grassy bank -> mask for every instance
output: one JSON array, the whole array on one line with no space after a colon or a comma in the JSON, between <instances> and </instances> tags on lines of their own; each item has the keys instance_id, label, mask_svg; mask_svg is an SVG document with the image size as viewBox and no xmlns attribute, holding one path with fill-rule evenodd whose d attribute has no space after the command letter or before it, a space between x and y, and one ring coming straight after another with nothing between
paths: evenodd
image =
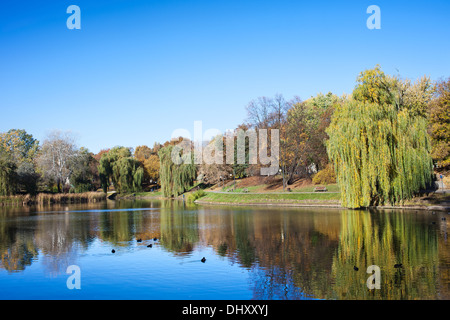
<instances>
[{"instance_id":1,"label":"grassy bank","mask_svg":"<svg viewBox=\"0 0 450 320\"><path fill-rule=\"evenodd\" d=\"M152 192L145 192L127 193L117 194L116 199L131 199L129 200L138 199L153 199L160 198L163 196L161 191L156 191Z\"/></svg>"},{"instance_id":2,"label":"grassy bank","mask_svg":"<svg viewBox=\"0 0 450 320\"><path fill-rule=\"evenodd\" d=\"M208 192L207 194L196 201L197 204L243 205L267 205L296 206L340 207L340 193L275 193L271 194L245 193L218 193ZM402 204L381 206L376 208L382 209L385 208L411 209L420 210L437 210L446 211L450 210L450 196L442 194L434 194L424 197L417 197L411 200L406 201Z\"/></svg>"},{"instance_id":3,"label":"grassy bank","mask_svg":"<svg viewBox=\"0 0 450 320\"><path fill-rule=\"evenodd\" d=\"M35 196L32 196L28 194L24 195L0 196L0 205L37 205L60 204L87 203L98 202L106 200L106 194L101 192L87 192L85 193L75 193L53 194L40 193Z\"/></svg>"},{"instance_id":4,"label":"grassy bank","mask_svg":"<svg viewBox=\"0 0 450 320\"><path fill-rule=\"evenodd\" d=\"M218 203L222 204L226 203L233 204L291 204L318 205L331 205L335 206L339 205L340 194L336 193L306 193L302 194L298 193L275 194L266 194L248 193L238 194L216 193L210 193L198 200L197 203Z\"/></svg>"},{"instance_id":5,"label":"grassy bank","mask_svg":"<svg viewBox=\"0 0 450 320\"><path fill-rule=\"evenodd\" d=\"M259 185L243 187L239 187L239 184L235 188L233 184L231 184L222 188L222 187L215 186L213 190L217 191L230 192L247 193L245 192L256 193L279 192L287 192L287 187L285 191L283 191L282 186L277 186L273 188L267 185ZM291 192L314 192L314 189L320 186L313 185L308 186L294 187L289 187ZM333 185L321 186L319 187L326 187L328 192L341 192L337 184L331 184Z\"/></svg>"}]
</instances>

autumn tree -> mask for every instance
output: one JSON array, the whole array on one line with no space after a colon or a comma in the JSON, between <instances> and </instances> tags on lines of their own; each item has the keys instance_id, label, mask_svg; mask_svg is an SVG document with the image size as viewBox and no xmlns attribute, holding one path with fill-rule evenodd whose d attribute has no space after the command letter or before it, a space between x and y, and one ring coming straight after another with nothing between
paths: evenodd
<instances>
[{"instance_id":1,"label":"autumn tree","mask_svg":"<svg viewBox=\"0 0 450 320\"><path fill-rule=\"evenodd\" d=\"M229 176L233 171L232 164L227 163L226 158L226 145L231 139L235 140L233 136L227 138L227 134L224 135L218 134L202 146L202 159L201 164L198 165L198 176L201 181L206 184L214 184L222 182L229 177ZM234 147L236 150L236 145Z\"/></svg>"},{"instance_id":2,"label":"autumn tree","mask_svg":"<svg viewBox=\"0 0 450 320\"><path fill-rule=\"evenodd\" d=\"M144 170L144 174L143 181L147 184L151 182L153 183L157 183L159 179L159 161L158 152L160 148L160 143L155 143L154 147L150 148L147 146L139 146L135 148L134 154L134 158L138 160L141 164Z\"/></svg>"},{"instance_id":3,"label":"autumn tree","mask_svg":"<svg viewBox=\"0 0 450 320\"><path fill-rule=\"evenodd\" d=\"M326 131L330 138L327 143L328 154L334 165L338 182L341 190L341 202L344 207L356 208L389 203L398 203L410 198L421 189L431 184L433 167L430 154L431 148L430 138L427 133L427 120L424 114L422 101L426 102L430 94L429 79L423 78L414 86L408 81L388 76L378 67L362 72L358 78L356 87L351 98L337 106L330 125Z\"/></svg>"},{"instance_id":4,"label":"autumn tree","mask_svg":"<svg viewBox=\"0 0 450 320\"><path fill-rule=\"evenodd\" d=\"M111 150L109 149L103 149L101 150L97 153L98 154L93 155L94 159L98 162L99 162L103 155L109 152Z\"/></svg>"},{"instance_id":5,"label":"autumn tree","mask_svg":"<svg viewBox=\"0 0 450 320\"><path fill-rule=\"evenodd\" d=\"M428 130L432 140L432 157L437 163L439 169L446 169L450 168L450 77L446 80L441 80L436 83L434 99L429 104L429 126Z\"/></svg>"},{"instance_id":6,"label":"autumn tree","mask_svg":"<svg viewBox=\"0 0 450 320\"><path fill-rule=\"evenodd\" d=\"M273 97L259 97L249 102L246 107L247 115L246 121L247 123L246 127L250 130L255 130L258 142L264 141L260 137L261 130L267 130L267 149L271 149L272 134L274 130L278 130L279 140L278 140L280 156L278 160L284 173L285 168L282 160L286 150L286 123L288 110L292 104L292 101L286 101L284 97L280 94L277 94ZM250 173L258 172L264 166L259 161L255 164L250 164L246 170ZM299 101L298 97L295 101Z\"/></svg>"},{"instance_id":7,"label":"autumn tree","mask_svg":"<svg viewBox=\"0 0 450 320\"><path fill-rule=\"evenodd\" d=\"M329 124L335 107L342 99L331 93L325 94L320 94L305 101L297 101L293 103L287 114L285 139L282 143L282 165L283 171L286 176L286 185L292 183L295 175L304 176L308 176L314 172L324 168L328 162L328 158L325 143L328 137L325 131Z\"/></svg>"},{"instance_id":8,"label":"autumn tree","mask_svg":"<svg viewBox=\"0 0 450 320\"><path fill-rule=\"evenodd\" d=\"M159 175L160 163L158 154L151 154L148 159L145 159L143 163L144 167L144 172L153 183L158 183L159 181Z\"/></svg>"}]
</instances>

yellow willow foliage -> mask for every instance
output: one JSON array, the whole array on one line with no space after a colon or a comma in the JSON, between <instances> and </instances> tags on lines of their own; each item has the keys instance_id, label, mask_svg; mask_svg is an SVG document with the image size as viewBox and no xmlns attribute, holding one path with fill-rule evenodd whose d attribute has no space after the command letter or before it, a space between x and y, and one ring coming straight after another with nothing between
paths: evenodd
<instances>
[{"instance_id":1,"label":"yellow willow foliage","mask_svg":"<svg viewBox=\"0 0 450 320\"><path fill-rule=\"evenodd\" d=\"M439 262L439 248L438 235L432 230L417 222L413 216L393 211L373 212L365 211L351 212L341 211L341 227L338 247L333 258L331 273L334 279L333 295L324 298L343 299L380 299L395 300L404 299L406 293L409 299L436 299L437 293L438 276L435 269ZM381 290L369 291L365 283L370 275L365 272L370 265L378 265L381 270ZM402 263L405 269L397 269L393 266L398 263ZM359 267L359 272L355 272L353 266Z\"/></svg>"},{"instance_id":2,"label":"yellow willow foliage","mask_svg":"<svg viewBox=\"0 0 450 320\"><path fill-rule=\"evenodd\" d=\"M327 142L327 152L335 167L337 179L341 190L341 203L344 207L357 208L389 203L394 204L410 198L421 189L426 188L432 180L432 160L430 155L431 147L430 141L427 131L427 119L420 116L414 116L410 110L406 108L399 110L396 104L381 103L372 103L365 101L350 100L336 108L331 124L327 130L330 138Z\"/></svg>"},{"instance_id":3,"label":"yellow willow foliage","mask_svg":"<svg viewBox=\"0 0 450 320\"><path fill-rule=\"evenodd\" d=\"M172 156L172 151L176 148L180 148L177 146L169 145L159 150L158 154L160 161L160 172L159 172L161 187L164 197L176 197L184 193L191 186L196 178L196 167L193 163L193 155L189 154L182 154L181 147L177 152L181 159L182 163L178 164L174 163Z\"/></svg>"}]
</instances>

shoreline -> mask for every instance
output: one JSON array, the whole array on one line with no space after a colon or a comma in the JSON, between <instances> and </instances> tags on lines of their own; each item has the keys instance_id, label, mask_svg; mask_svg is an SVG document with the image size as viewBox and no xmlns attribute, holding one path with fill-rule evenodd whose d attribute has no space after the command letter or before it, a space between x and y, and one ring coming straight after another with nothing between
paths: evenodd
<instances>
[{"instance_id":1,"label":"shoreline","mask_svg":"<svg viewBox=\"0 0 450 320\"><path fill-rule=\"evenodd\" d=\"M197 205L226 206L235 206L240 207L247 206L305 208L325 208L344 209L353 210L340 205L340 201L335 198L337 192L300 192L278 193L280 192L254 193L218 192L207 192L206 196L192 202ZM443 199L434 199L434 203L421 199L415 199L412 203L400 205L391 205L375 206L359 209L371 209L384 210L389 209L414 210L431 211L450 212L450 202L446 197ZM149 195L128 195L123 197L117 197L118 200L170 200L160 195L151 196ZM183 201L182 195L170 199L174 200ZM217 198L211 201L208 197L208 194ZM241 199L247 197L247 201ZM270 195L276 198L271 199ZM296 197L306 197L301 199ZM266 199L265 195L269 195Z\"/></svg>"},{"instance_id":2,"label":"shoreline","mask_svg":"<svg viewBox=\"0 0 450 320\"><path fill-rule=\"evenodd\" d=\"M309 204L305 203L276 203L266 202L244 203L221 202L195 200L194 203L200 205L216 205L239 206L262 206L297 207L318 207L335 208L344 209L340 204L320 203L313 203Z\"/></svg>"},{"instance_id":3,"label":"shoreline","mask_svg":"<svg viewBox=\"0 0 450 320\"><path fill-rule=\"evenodd\" d=\"M161 196L122 196L124 197L118 196L120 197L116 197L115 200L166 200L169 198L165 198Z\"/></svg>"},{"instance_id":4,"label":"shoreline","mask_svg":"<svg viewBox=\"0 0 450 320\"><path fill-rule=\"evenodd\" d=\"M340 205L340 201L335 199L319 199L315 198L301 199L295 199L283 198L281 193L272 193L282 197L277 199L261 198L248 199L251 201L240 201L238 193L223 193L225 197L221 197L215 201L204 200L201 198L192 202L197 205L224 206L234 206L239 207L248 206L271 207L310 208L327 208L352 210L344 207ZM106 194L96 193L96 197L92 197L92 193L90 193L91 197L87 197L86 194L72 194L46 195L45 201L37 201L36 197L15 196L2 198L10 198L9 201L1 201L0 206L14 206L21 205L25 206L35 204L61 204L84 203L96 202L108 199L111 199ZM374 206L365 208L355 209L354 210L367 209L373 209L382 210L391 209L433 211L450 212L450 203L445 197L444 201L433 203L415 203L400 205L392 205ZM166 198L161 195L138 195L129 194L125 195L117 195L113 200L123 200L127 201L142 200L171 200L184 201L182 196L174 198ZM241 195L244 197L252 197L252 195L258 195L258 193L246 193ZM314 193L323 197L326 193ZM228 196L233 196L229 201L226 201ZM285 195L294 195L294 193L286 193ZM211 192L211 194L223 194L221 193ZM314 194L306 192L302 194ZM57 197L59 201L55 201ZM237 200L234 196L237 196Z\"/></svg>"},{"instance_id":5,"label":"shoreline","mask_svg":"<svg viewBox=\"0 0 450 320\"><path fill-rule=\"evenodd\" d=\"M389 205L383 206L376 206L364 208L356 209L351 209L340 206L342 205L323 203L313 203L309 204L305 203L271 203L267 202L249 203L241 203L221 202L207 201L197 200L193 203L200 205L207 205L246 206L262 206L285 207L296 207L303 208L307 207L318 208L332 208L352 210L371 209L383 210L390 209L416 210L435 211L439 211L450 212L450 206L439 205L427 206L404 206L393 206Z\"/></svg>"},{"instance_id":6,"label":"shoreline","mask_svg":"<svg viewBox=\"0 0 450 320\"><path fill-rule=\"evenodd\" d=\"M95 192L85 192L83 193L58 193L54 194L50 193L39 193L35 195L23 194L25 195L20 194L8 196L0 196L0 206L4 207L11 206L26 206L41 205L64 204L94 203L104 201L106 201L107 197L105 193Z\"/></svg>"}]
</instances>

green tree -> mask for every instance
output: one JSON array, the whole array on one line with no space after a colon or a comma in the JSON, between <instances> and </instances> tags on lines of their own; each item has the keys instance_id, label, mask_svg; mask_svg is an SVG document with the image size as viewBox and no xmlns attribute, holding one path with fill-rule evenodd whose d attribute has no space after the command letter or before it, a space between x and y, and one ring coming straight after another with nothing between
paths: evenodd
<instances>
[{"instance_id":1,"label":"green tree","mask_svg":"<svg viewBox=\"0 0 450 320\"><path fill-rule=\"evenodd\" d=\"M6 159L14 164L13 166L5 165L10 168L14 167L14 186L9 189L19 191L24 191L31 194L35 194L37 191L37 184L39 179L39 175L36 171L36 167L35 162L37 154L39 150L39 142L24 130L16 129L12 129L7 132L0 134L0 151Z\"/></svg>"},{"instance_id":2,"label":"green tree","mask_svg":"<svg viewBox=\"0 0 450 320\"><path fill-rule=\"evenodd\" d=\"M106 192L110 181L112 182L116 191L120 193L133 192L140 191L144 173L139 161L133 158L130 149L125 147L115 147L108 152L103 154L99 162L98 169L103 190Z\"/></svg>"},{"instance_id":3,"label":"green tree","mask_svg":"<svg viewBox=\"0 0 450 320\"><path fill-rule=\"evenodd\" d=\"M27 194L35 195L38 190L38 183L40 176L36 171L35 164L28 162L22 162L19 166L16 171L17 175L17 179L18 189L24 190Z\"/></svg>"},{"instance_id":4,"label":"green tree","mask_svg":"<svg viewBox=\"0 0 450 320\"><path fill-rule=\"evenodd\" d=\"M34 159L37 154L39 147L39 142L24 130L16 129L12 129L7 132L0 134L0 149L8 153L13 161L19 166L22 162L27 162L31 163Z\"/></svg>"},{"instance_id":5,"label":"green tree","mask_svg":"<svg viewBox=\"0 0 450 320\"><path fill-rule=\"evenodd\" d=\"M10 195L16 193L16 185L17 177L16 170L17 168L15 163L6 156L0 154L0 195Z\"/></svg>"},{"instance_id":6,"label":"green tree","mask_svg":"<svg viewBox=\"0 0 450 320\"><path fill-rule=\"evenodd\" d=\"M93 171L92 163L96 162L95 158L94 158L92 153L90 153L88 149L81 147L70 160L69 167L71 168L70 181L75 192L79 193L91 191L95 189L93 182L95 178L95 174Z\"/></svg>"},{"instance_id":7,"label":"green tree","mask_svg":"<svg viewBox=\"0 0 450 320\"><path fill-rule=\"evenodd\" d=\"M343 206L351 208L367 207L373 205L402 202L430 184L432 180L433 167L430 154L431 148L430 138L427 133L427 120L416 101L424 100L429 94L428 87L423 86L422 91L412 88L409 82L387 76L378 67L361 73L352 98L337 107L327 131L330 138L327 143L328 156L333 162L341 192L341 202ZM417 98L412 97L412 93L421 95Z\"/></svg>"}]
</instances>

